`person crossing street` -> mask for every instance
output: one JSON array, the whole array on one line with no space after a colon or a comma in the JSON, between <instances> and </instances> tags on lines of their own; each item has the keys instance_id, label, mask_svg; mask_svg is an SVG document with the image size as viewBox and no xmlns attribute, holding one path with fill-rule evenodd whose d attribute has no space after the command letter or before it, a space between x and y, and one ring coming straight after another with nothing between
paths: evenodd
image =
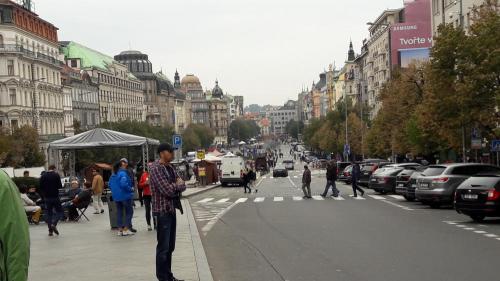
<instances>
[{"instance_id":1,"label":"person crossing street","mask_svg":"<svg viewBox=\"0 0 500 281\"><path fill-rule=\"evenodd\" d=\"M324 191L321 195L322 197L326 197L328 193L329 188L331 187L332 191L332 196L334 197L338 197L339 195L339 191L336 186L337 174L337 169L336 165L332 162L327 163L327 168L326 175L327 183Z\"/></svg>"},{"instance_id":2,"label":"person crossing street","mask_svg":"<svg viewBox=\"0 0 500 281\"><path fill-rule=\"evenodd\" d=\"M302 178L302 188L304 195L303 199L304 198L312 198L311 194L311 190L310 186L311 182L311 172L306 164L304 167L304 170Z\"/></svg>"},{"instance_id":3,"label":"person crossing street","mask_svg":"<svg viewBox=\"0 0 500 281\"><path fill-rule=\"evenodd\" d=\"M360 176L361 170L360 172L360 167L358 163L353 162L352 164L353 166L351 174L351 178L353 193L353 197L357 197L357 191L359 191L361 192L361 196L364 196L365 191L359 187L358 182Z\"/></svg>"}]
</instances>

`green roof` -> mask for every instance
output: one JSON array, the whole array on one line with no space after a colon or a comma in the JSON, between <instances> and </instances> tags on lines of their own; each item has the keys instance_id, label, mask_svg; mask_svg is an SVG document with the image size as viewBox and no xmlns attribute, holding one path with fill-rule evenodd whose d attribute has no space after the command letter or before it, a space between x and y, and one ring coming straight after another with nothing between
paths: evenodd
<instances>
[{"instance_id":1,"label":"green roof","mask_svg":"<svg viewBox=\"0 0 500 281\"><path fill-rule=\"evenodd\" d=\"M81 68L96 68L107 71L109 70L107 66L113 63L114 59L109 56L75 42L71 41L63 44L62 51L67 59L71 59L80 58Z\"/></svg>"}]
</instances>

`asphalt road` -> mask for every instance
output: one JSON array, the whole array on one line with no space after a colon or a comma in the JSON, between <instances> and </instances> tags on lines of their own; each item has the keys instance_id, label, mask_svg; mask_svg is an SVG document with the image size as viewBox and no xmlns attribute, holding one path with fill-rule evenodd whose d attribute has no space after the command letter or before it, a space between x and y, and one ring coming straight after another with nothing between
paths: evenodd
<instances>
[{"instance_id":1,"label":"asphalt road","mask_svg":"<svg viewBox=\"0 0 500 281\"><path fill-rule=\"evenodd\" d=\"M272 178L268 175L260 179L257 193L244 194L242 188L219 188L190 199L215 281L286 280L294 281L333 280L407 281L418 280L464 281L479 280L500 280L500 273L497 267L500 255L500 220L488 220L481 224L474 223L467 217L458 214L452 209L431 209L416 202L411 203L398 196L380 195L368 191L364 199L355 199L348 195L352 194L350 186L338 185L343 200L322 199L316 195L314 199L300 200L302 193L300 189L301 167L297 164L289 178ZM321 194L326 182L324 171L313 171L313 195Z\"/></svg>"}]
</instances>

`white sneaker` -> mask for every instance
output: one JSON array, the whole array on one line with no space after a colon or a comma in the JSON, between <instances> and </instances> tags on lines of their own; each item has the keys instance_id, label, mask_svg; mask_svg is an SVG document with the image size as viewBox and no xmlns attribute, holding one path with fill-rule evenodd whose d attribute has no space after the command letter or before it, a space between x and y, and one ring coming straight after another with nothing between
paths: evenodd
<instances>
[{"instance_id":1,"label":"white sneaker","mask_svg":"<svg viewBox=\"0 0 500 281\"><path fill-rule=\"evenodd\" d=\"M124 235L123 231L118 231L117 236L124 236Z\"/></svg>"},{"instance_id":2,"label":"white sneaker","mask_svg":"<svg viewBox=\"0 0 500 281\"><path fill-rule=\"evenodd\" d=\"M135 234L136 233L134 233L129 230L125 230L127 231L123 231L123 236L131 236Z\"/></svg>"}]
</instances>

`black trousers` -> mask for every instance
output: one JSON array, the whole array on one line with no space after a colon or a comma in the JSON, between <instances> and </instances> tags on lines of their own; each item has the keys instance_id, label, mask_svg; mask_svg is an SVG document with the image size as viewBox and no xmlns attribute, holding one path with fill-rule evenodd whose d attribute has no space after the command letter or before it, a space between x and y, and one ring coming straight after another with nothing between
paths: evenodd
<instances>
[{"instance_id":1,"label":"black trousers","mask_svg":"<svg viewBox=\"0 0 500 281\"><path fill-rule=\"evenodd\" d=\"M250 183L249 182L245 182L244 185L244 191L246 192L248 188L248 190L251 194L251 190L252 191L250 187Z\"/></svg>"},{"instance_id":2,"label":"black trousers","mask_svg":"<svg viewBox=\"0 0 500 281\"><path fill-rule=\"evenodd\" d=\"M364 194L364 190L362 189L358 186L357 181L352 181L352 187L354 196L357 196L357 191L359 191L363 194Z\"/></svg>"},{"instance_id":3,"label":"black trousers","mask_svg":"<svg viewBox=\"0 0 500 281\"><path fill-rule=\"evenodd\" d=\"M151 206L152 196L150 195L143 195L144 204L145 208L145 214L146 220L148 225L151 225ZM153 222L156 229L156 217L153 216Z\"/></svg>"},{"instance_id":4,"label":"black trousers","mask_svg":"<svg viewBox=\"0 0 500 281\"><path fill-rule=\"evenodd\" d=\"M50 230L52 224L53 225L56 226L59 220L63 218L64 214L61 204L61 203L59 198L45 198L45 202L46 214L45 220ZM55 217L54 214L54 209L55 211Z\"/></svg>"},{"instance_id":5,"label":"black trousers","mask_svg":"<svg viewBox=\"0 0 500 281\"><path fill-rule=\"evenodd\" d=\"M144 204L144 200L143 189L138 188L137 190L138 192L138 198L142 207Z\"/></svg>"},{"instance_id":6,"label":"black trousers","mask_svg":"<svg viewBox=\"0 0 500 281\"><path fill-rule=\"evenodd\" d=\"M155 214L157 222L157 237L156 260L156 275L159 281L171 281L173 277L171 269L172 261L172 254L175 248L176 236L176 213L162 213L160 214Z\"/></svg>"}]
</instances>

